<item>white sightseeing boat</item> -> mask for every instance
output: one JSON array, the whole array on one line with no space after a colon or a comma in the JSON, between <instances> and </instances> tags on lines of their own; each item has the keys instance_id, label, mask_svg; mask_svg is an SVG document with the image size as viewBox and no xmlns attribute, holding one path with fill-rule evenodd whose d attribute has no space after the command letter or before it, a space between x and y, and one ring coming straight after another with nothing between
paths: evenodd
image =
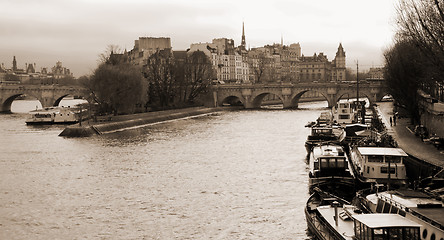
<instances>
[{"instance_id":1,"label":"white sightseeing boat","mask_svg":"<svg viewBox=\"0 0 444 240\"><path fill-rule=\"evenodd\" d=\"M71 124L75 123L79 121L80 114L80 110L75 108L61 107L47 107L49 108L40 109L29 112L29 116L26 120L26 124L30 125L45 124ZM82 116L84 116L86 110L82 111Z\"/></svg>"}]
</instances>

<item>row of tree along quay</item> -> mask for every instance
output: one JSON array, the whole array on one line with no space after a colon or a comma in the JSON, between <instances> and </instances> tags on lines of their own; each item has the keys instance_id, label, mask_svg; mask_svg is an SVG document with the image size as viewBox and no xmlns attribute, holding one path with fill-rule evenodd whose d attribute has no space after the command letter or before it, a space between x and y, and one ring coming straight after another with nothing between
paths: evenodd
<instances>
[{"instance_id":1,"label":"row of tree along quay","mask_svg":"<svg viewBox=\"0 0 444 240\"><path fill-rule=\"evenodd\" d=\"M395 105L399 111L404 113L411 118L411 124L421 124L421 116L424 112L420 104L420 93L423 92L430 95L433 102L444 101L444 2L437 0L400 0L397 6L397 17L396 21L397 29L394 44L384 52L385 62L384 76L389 90L395 101Z\"/></svg>"},{"instance_id":2,"label":"row of tree along quay","mask_svg":"<svg viewBox=\"0 0 444 240\"><path fill-rule=\"evenodd\" d=\"M129 63L124 54L119 53L117 46L110 45L106 51L100 55L100 63L91 76L83 76L79 78L81 84L91 92L91 98L96 104L93 110L94 115L103 115L108 114L119 115L197 106L203 105L206 100L209 87L215 77L210 59L201 51L196 51L187 55L183 58L175 58L171 49L158 50L150 56L143 65L134 65Z\"/></svg>"}]
</instances>

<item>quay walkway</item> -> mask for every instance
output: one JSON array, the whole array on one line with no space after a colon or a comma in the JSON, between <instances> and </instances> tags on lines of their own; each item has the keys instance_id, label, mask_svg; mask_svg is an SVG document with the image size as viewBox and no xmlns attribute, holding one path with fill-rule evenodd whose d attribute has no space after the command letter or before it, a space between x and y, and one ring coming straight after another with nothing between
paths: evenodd
<instances>
[{"instance_id":1,"label":"quay walkway","mask_svg":"<svg viewBox=\"0 0 444 240\"><path fill-rule=\"evenodd\" d=\"M422 141L421 138L415 136L415 134L409 129L413 129L409 118L402 118L396 120L396 126L390 126L390 116L393 120L393 102L381 102L376 104L380 111L382 120L389 134L392 135L398 144L398 146L404 150L408 154L420 160L441 168L444 168L444 152L442 149L441 151L434 147L432 144Z\"/></svg>"}]
</instances>

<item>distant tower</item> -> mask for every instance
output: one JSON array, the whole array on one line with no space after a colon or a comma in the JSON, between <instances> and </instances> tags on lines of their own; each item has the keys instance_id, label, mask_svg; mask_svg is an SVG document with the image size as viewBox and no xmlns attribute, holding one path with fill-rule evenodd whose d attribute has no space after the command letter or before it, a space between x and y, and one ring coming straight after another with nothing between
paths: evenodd
<instances>
[{"instance_id":1,"label":"distant tower","mask_svg":"<svg viewBox=\"0 0 444 240\"><path fill-rule=\"evenodd\" d=\"M246 50L246 43L245 36L244 25L244 21L243 23L242 29L242 33L241 46L242 50Z\"/></svg>"},{"instance_id":2,"label":"distant tower","mask_svg":"<svg viewBox=\"0 0 444 240\"><path fill-rule=\"evenodd\" d=\"M340 43L334 60L335 64L335 70L337 70L333 73L332 80L335 81L342 81L347 80L346 77L346 57L345 52L342 46L342 43Z\"/></svg>"},{"instance_id":3,"label":"distant tower","mask_svg":"<svg viewBox=\"0 0 444 240\"><path fill-rule=\"evenodd\" d=\"M17 71L17 65L16 58L17 57L13 56L13 66L12 70L15 71Z\"/></svg>"},{"instance_id":4,"label":"distant tower","mask_svg":"<svg viewBox=\"0 0 444 240\"><path fill-rule=\"evenodd\" d=\"M346 59L345 52L342 46L342 43L340 43L337 51L335 59L337 69L338 68L345 68L346 66Z\"/></svg>"}]
</instances>

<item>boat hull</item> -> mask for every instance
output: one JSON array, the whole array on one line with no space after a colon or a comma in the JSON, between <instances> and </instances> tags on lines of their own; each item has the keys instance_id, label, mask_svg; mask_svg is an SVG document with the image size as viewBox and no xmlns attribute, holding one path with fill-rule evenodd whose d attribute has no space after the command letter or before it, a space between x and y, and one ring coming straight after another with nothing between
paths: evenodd
<instances>
[{"instance_id":1,"label":"boat hull","mask_svg":"<svg viewBox=\"0 0 444 240\"><path fill-rule=\"evenodd\" d=\"M342 236L325 218L318 210L317 208L321 206L326 204L323 199L325 196L321 198L321 194L325 194L327 193L317 188L316 188L313 194L309 198L307 202L306 206L304 210L308 228L310 233L314 235L315 239L324 240L346 240L350 239ZM348 202L342 199L334 197L328 193L329 201L336 201L339 205L348 204Z\"/></svg>"}]
</instances>

